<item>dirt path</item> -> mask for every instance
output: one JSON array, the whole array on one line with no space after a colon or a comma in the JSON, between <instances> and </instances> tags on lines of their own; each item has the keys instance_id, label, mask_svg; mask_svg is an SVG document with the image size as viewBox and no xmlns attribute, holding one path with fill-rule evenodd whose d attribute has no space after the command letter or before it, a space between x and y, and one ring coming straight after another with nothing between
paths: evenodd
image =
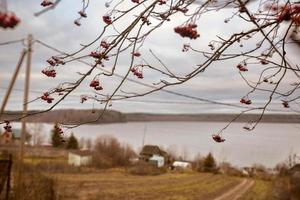
<instances>
[{"instance_id":1,"label":"dirt path","mask_svg":"<svg viewBox=\"0 0 300 200\"><path fill-rule=\"evenodd\" d=\"M240 183L240 184L235 187L224 193L218 197L212 200L237 200L239 198L253 186L254 182L253 180L245 179Z\"/></svg>"}]
</instances>

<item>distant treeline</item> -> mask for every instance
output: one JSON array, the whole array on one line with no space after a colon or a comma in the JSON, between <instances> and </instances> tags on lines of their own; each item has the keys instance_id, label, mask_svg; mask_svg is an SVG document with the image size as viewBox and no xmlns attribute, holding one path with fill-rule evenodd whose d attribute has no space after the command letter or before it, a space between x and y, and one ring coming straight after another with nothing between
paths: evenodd
<instances>
[{"instance_id":1,"label":"distant treeline","mask_svg":"<svg viewBox=\"0 0 300 200\"><path fill-rule=\"evenodd\" d=\"M90 110L68 109L63 109L61 110L55 110L38 114L33 114L41 111L30 111L29 113L34 115L31 115L26 119L30 122L38 122L51 123L56 122L68 124L76 124L88 122L97 123L110 123L133 122L156 121L185 121L222 122L226 122L230 121L238 115L236 114L161 114L139 113L122 113L117 111L111 110L106 110L103 115L99 117L103 110ZM265 114L262 119L262 122L269 123L300 123L300 114ZM11 120L16 119L21 117L22 113L19 111L7 111L1 118L1 120ZM244 114L237 119L236 122L249 122L257 120L259 118L259 114Z\"/></svg>"}]
</instances>

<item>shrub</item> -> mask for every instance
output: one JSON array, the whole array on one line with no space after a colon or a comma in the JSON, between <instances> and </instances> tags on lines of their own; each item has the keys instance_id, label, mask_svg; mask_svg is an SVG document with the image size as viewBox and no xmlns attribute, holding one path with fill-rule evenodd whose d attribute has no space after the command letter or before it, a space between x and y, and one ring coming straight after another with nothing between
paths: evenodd
<instances>
[{"instance_id":1,"label":"shrub","mask_svg":"<svg viewBox=\"0 0 300 200\"><path fill-rule=\"evenodd\" d=\"M135 165L129 168L128 171L130 174L137 175L143 175L141 176L151 175L149 176L159 175L163 174L167 172L167 169L165 168L159 168L156 166L152 164L145 162L140 162Z\"/></svg>"},{"instance_id":2,"label":"shrub","mask_svg":"<svg viewBox=\"0 0 300 200\"><path fill-rule=\"evenodd\" d=\"M211 172L215 171L216 167L216 162L212 154L210 153L209 153L204 160L203 165L203 170L206 172Z\"/></svg>"},{"instance_id":3,"label":"shrub","mask_svg":"<svg viewBox=\"0 0 300 200\"><path fill-rule=\"evenodd\" d=\"M39 173L35 172L31 172L27 173L23 173L22 186L23 189L21 197L19 200L53 200L55 195L54 194L54 180ZM14 193L10 196L10 200L17 200ZM15 192L15 188L13 188L14 190ZM13 186L16 187L16 185Z\"/></svg>"},{"instance_id":4,"label":"shrub","mask_svg":"<svg viewBox=\"0 0 300 200\"><path fill-rule=\"evenodd\" d=\"M93 153L93 165L98 168L108 168L117 167L128 166L131 164L130 163L129 159L135 156L136 156L136 154L130 146L126 144L123 145L115 138L107 136L103 136L99 138L96 141Z\"/></svg>"}]
</instances>

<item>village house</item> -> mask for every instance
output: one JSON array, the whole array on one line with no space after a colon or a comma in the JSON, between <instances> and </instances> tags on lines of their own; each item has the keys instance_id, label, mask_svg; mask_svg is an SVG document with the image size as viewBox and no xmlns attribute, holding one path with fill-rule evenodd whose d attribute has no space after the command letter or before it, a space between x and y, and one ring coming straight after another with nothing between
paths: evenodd
<instances>
[{"instance_id":1,"label":"village house","mask_svg":"<svg viewBox=\"0 0 300 200\"><path fill-rule=\"evenodd\" d=\"M85 166L91 164L92 160L92 156L91 151L87 150L76 150L74 151L70 151L68 154L68 163L69 165L80 166Z\"/></svg>"},{"instance_id":2,"label":"village house","mask_svg":"<svg viewBox=\"0 0 300 200\"><path fill-rule=\"evenodd\" d=\"M166 164L168 163L168 157L167 153L159 148L158 146L154 145L145 145L140 153L139 160L141 160L155 165L158 167L162 167Z\"/></svg>"}]
</instances>

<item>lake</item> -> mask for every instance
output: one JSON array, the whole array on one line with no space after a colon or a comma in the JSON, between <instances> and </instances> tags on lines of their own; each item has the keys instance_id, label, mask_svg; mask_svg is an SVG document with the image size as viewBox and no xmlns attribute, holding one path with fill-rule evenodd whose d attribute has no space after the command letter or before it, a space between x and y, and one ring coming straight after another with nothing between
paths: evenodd
<instances>
[{"instance_id":1,"label":"lake","mask_svg":"<svg viewBox=\"0 0 300 200\"><path fill-rule=\"evenodd\" d=\"M227 140L223 143L217 143L213 141L211 135L219 130L226 125L226 123L206 122L139 122L135 123L132 122L128 123L103 124L91 125L83 125L67 131L67 136L72 131L79 140L81 137L95 139L102 135L108 135L116 137L119 141L128 143L136 150L140 150L144 140L145 144L152 144L162 146L166 148L170 147L177 152L188 159L193 159L198 152L203 156L210 152L212 152L218 162L226 161L238 166L249 166L256 163L262 164L268 167L273 167L278 163L287 159L290 154L295 153L300 154L300 125L296 124L266 123L262 123L257 126L255 130L249 132L243 129L244 123L234 123L227 129L223 133L223 137ZM45 129L49 132L53 125L46 124Z\"/></svg>"}]
</instances>

